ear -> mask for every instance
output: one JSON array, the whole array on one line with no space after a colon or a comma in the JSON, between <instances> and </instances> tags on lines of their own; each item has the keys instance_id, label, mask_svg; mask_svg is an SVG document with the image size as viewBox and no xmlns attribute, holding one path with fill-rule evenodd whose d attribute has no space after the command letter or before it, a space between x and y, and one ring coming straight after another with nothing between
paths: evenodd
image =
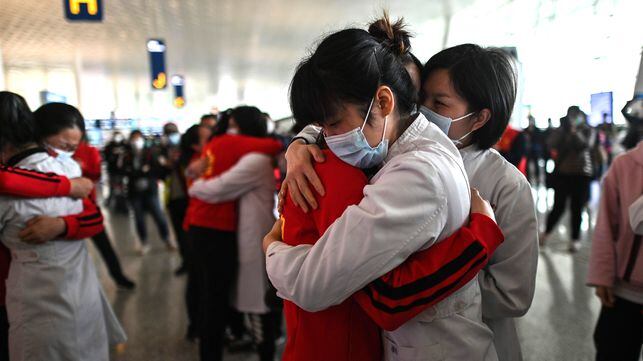
<instances>
[{"instance_id":1,"label":"ear","mask_svg":"<svg viewBox=\"0 0 643 361\"><path fill-rule=\"evenodd\" d=\"M483 127L489 120L491 116L491 112L488 108L484 108L478 112L472 127L472 131L475 131Z\"/></svg>"},{"instance_id":2,"label":"ear","mask_svg":"<svg viewBox=\"0 0 643 361\"><path fill-rule=\"evenodd\" d=\"M390 115L393 111L395 107L395 98L392 91L390 87L384 85L379 87L376 93L375 98L375 106L379 107L382 116L386 116Z\"/></svg>"}]
</instances>

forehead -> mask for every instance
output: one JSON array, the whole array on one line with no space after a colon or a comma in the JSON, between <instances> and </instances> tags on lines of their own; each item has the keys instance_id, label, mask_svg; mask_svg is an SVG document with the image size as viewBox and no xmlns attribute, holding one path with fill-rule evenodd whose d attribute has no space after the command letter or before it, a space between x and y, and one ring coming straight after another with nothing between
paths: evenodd
<instances>
[{"instance_id":1,"label":"forehead","mask_svg":"<svg viewBox=\"0 0 643 361\"><path fill-rule=\"evenodd\" d=\"M423 89L425 93L430 93L438 95L454 95L455 93L448 70L444 69L436 69L430 73L426 80L423 84Z\"/></svg>"}]
</instances>

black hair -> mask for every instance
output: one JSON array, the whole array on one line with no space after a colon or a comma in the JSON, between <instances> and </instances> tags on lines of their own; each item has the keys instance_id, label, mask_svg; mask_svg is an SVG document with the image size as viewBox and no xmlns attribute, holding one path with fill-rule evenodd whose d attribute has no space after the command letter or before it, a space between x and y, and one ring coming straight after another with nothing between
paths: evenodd
<instances>
[{"instance_id":1,"label":"black hair","mask_svg":"<svg viewBox=\"0 0 643 361\"><path fill-rule=\"evenodd\" d=\"M130 131L129 139L131 140L132 139L134 135L140 135L141 137L145 137L144 136L141 130L137 129Z\"/></svg>"},{"instance_id":2,"label":"black hair","mask_svg":"<svg viewBox=\"0 0 643 361\"><path fill-rule=\"evenodd\" d=\"M78 128L82 131L84 128L84 118L78 109L70 105L63 103L50 103L43 105L34 112L34 118L37 129L37 138L42 141L45 138L57 134L66 129Z\"/></svg>"},{"instance_id":3,"label":"black hair","mask_svg":"<svg viewBox=\"0 0 643 361\"><path fill-rule=\"evenodd\" d=\"M35 141L36 136L35 131L36 128L32 113L24 98L17 94L6 91L0 91L0 149L7 145L18 147Z\"/></svg>"},{"instance_id":4,"label":"black hair","mask_svg":"<svg viewBox=\"0 0 643 361\"><path fill-rule=\"evenodd\" d=\"M410 35L405 29L403 18L392 24L386 13L383 18L371 24L368 31L352 28L339 31L329 35L321 41L314 53L299 64L290 86L290 106L296 122L301 126L313 123L324 123L336 117L346 103L361 106L362 113L365 117L369 104L375 95L378 86L383 85L390 87L394 95L399 116L408 116L416 104L417 98L410 76L404 66L402 59L410 50Z\"/></svg>"},{"instance_id":5,"label":"black hair","mask_svg":"<svg viewBox=\"0 0 643 361\"><path fill-rule=\"evenodd\" d=\"M163 125L163 134L166 135L167 135L178 132L178 128L176 124L172 122L168 122Z\"/></svg>"},{"instance_id":6,"label":"black hair","mask_svg":"<svg viewBox=\"0 0 643 361\"><path fill-rule=\"evenodd\" d=\"M266 119L261 111L257 108L253 106L240 106L233 109L229 118L233 118L239 128L239 133L244 135L256 137L263 137L267 136L267 124Z\"/></svg>"},{"instance_id":7,"label":"black hair","mask_svg":"<svg viewBox=\"0 0 643 361\"><path fill-rule=\"evenodd\" d=\"M184 167L188 165L192 158L195 153L195 151L192 147L200 142L200 138L199 131L202 125L193 125L181 136L179 145L180 153L179 164Z\"/></svg>"},{"instance_id":8,"label":"black hair","mask_svg":"<svg viewBox=\"0 0 643 361\"><path fill-rule=\"evenodd\" d=\"M226 133L228 128L229 123L229 119L233 109L229 107L229 109L219 113L217 118L217 122L212 132L212 134L211 138L221 135Z\"/></svg>"},{"instance_id":9,"label":"black hair","mask_svg":"<svg viewBox=\"0 0 643 361\"><path fill-rule=\"evenodd\" d=\"M209 113L201 116L200 121L203 121L207 119L217 119L217 116L211 113Z\"/></svg>"},{"instance_id":10,"label":"black hair","mask_svg":"<svg viewBox=\"0 0 643 361\"><path fill-rule=\"evenodd\" d=\"M474 44L462 44L441 51L429 59L422 69L422 84L424 84L431 73L436 70L441 69L447 70L454 88L458 95L467 101L469 105L468 112L476 112L486 108L491 112L489 121L482 127L473 133L473 143L481 149L488 149L498 142L505 130L511 117L516 97L516 76L509 53L497 48L483 48ZM421 90L421 100L425 98L424 90Z\"/></svg>"}]
</instances>

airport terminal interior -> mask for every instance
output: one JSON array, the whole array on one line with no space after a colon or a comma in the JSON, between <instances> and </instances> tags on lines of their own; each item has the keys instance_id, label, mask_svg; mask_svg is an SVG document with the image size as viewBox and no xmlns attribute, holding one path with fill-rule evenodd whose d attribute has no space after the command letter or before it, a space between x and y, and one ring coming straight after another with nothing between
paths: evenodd
<instances>
[{"instance_id":1,"label":"airport terminal interior","mask_svg":"<svg viewBox=\"0 0 643 361\"><path fill-rule=\"evenodd\" d=\"M643 0L234 0L0 0L0 278L0 360L141 361L153 360L302 361L369 360L530 361L643 361ZM315 190L318 175L329 192Z\"/></svg>"}]
</instances>

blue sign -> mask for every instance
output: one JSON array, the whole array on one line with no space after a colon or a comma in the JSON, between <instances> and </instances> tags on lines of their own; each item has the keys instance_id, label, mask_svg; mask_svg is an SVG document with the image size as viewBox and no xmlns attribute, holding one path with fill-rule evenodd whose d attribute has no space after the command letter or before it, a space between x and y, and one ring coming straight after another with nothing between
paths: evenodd
<instances>
[{"instance_id":1,"label":"blue sign","mask_svg":"<svg viewBox=\"0 0 643 361\"><path fill-rule=\"evenodd\" d=\"M183 76L179 75L174 75L171 80L171 83L174 89L174 98L173 103L176 108L183 108L185 105L184 84L184 80Z\"/></svg>"},{"instance_id":2,"label":"blue sign","mask_svg":"<svg viewBox=\"0 0 643 361\"><path fill-rule=\"evenodd\" d=\"M167 86L167 74L165 64L165 55L166 47L163 41L159 39L152 39L147 42L147 47L150 57L150 65L152 81L152 88L158 90L165 89Z\"/></svg>"},{"instance_id":3,"label":"blue sign","mask_svg":"<svg viewBox=\"0 0 643 361\"><path fill-rule=\"evenodd\" d=\"M102 21L103 15L102 0L63 0L65 8L65 15L68 20L73 21Z\"/></svg>"}]
</instances>

